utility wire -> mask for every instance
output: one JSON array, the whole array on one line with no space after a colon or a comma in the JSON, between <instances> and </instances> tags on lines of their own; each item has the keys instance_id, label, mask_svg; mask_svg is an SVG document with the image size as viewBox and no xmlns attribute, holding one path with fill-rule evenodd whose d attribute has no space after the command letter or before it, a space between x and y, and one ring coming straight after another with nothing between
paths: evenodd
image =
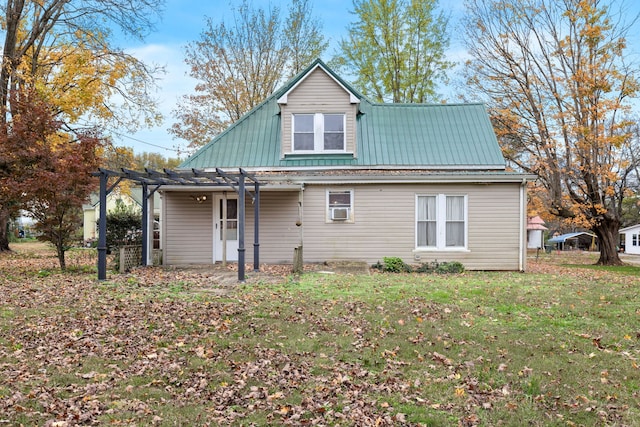
<instances>
[{"instance_id":1,"label":"utility wire","mask_svg":"<svg viewBox=\"0 0 640 427\"><path fill-rule=\"evenodd\" d=\"M122 138L130 139L139 143L151 146L173 152L180 154L181 150L172 148L169 148L159 145L144 141L140 139L132 137L128 135L109 129L110 132Z\"/></svg>"}]
</instances>

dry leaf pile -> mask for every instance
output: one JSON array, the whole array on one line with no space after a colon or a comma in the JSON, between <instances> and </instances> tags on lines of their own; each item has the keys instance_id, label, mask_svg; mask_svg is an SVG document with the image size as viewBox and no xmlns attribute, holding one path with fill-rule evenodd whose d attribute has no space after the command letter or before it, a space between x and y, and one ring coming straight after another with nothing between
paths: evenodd
<instances>
[{"instance_id":1,"label":"dry leaf pile","mask_svg":"<svg viewBox=\"0 0 640 427\"><path fill-rule=\"evenodd\" d=\"M289 266L264 267L260 274L248 271L247 284L237 284L234 268L194 269L141 268L97 283L94 273L55 271L55 259L44 253L0 254L0 424L57 426L90 425L254 425L379 426L414 425L638 425L640 393L637 383L640 329L630 329L640 314L629 306L638 300L616 302L609 291L590 301L589 284L609 281L605 273L565 268L533 261L531 278L518 274L501 276L480 274L447 279L422 277L418 288L410 284L416 275L378 275L371 277L316 275L309 281L293 282ZM616 309L621 321L610 330L599 325L579 333L558 324L577 320L579 314L594 316ZM566 280L572 291L569 300L557 292L536 296L547 281ZM634 294L626 291L638 278L619 277L614 285L630 299ZM521 280L530 280L520 288L509 288ZM497 292L512 292L507 300ZM365 279L366 287L356 284Z\"/></svg>"}]
</instances>

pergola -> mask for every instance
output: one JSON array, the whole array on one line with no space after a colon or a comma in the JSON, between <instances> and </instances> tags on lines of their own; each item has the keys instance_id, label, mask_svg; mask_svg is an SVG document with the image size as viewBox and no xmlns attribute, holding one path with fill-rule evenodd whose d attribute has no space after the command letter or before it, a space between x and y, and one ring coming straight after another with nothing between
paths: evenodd
<instances>
[{"instance_id":1,"label":"pergola","mask_svg":"<svg viewBox=\"0 0 640 427\"><path fill-rule=\"evenodd\" d=\"M100 177L98 237L98 280L106 280L106 259L107 249L106 240L107 196L124 178L142 185L142 265L148 265L149 259L149 212L148 203L158 189L163 186L229 187L238 193L238 280L242 282L245 278L245 243L244 239L245 223L245 193L252 199L254 207L254 271L259 271L259 224L260 182L252 175L240 168L237 172L224 171L218 168L213 171L207 171L196 169L175 171L167 169L160 171L146 169L142 171L136 171L123 168L117 171L100 168L91 175ZM253 183L253 192L247 188L247 180ZM115 182L108 186L109 177L116 178Z\"/></svg>"}]
</instances>

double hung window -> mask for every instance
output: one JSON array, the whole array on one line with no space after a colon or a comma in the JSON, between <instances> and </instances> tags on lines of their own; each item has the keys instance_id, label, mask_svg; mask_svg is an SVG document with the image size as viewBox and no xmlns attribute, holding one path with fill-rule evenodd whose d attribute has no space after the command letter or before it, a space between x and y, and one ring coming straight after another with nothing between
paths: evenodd
<instances>
[{"instance_id":1,"label":"double hung window","mask_svg":"<svg viewBox=\"0 0 640 427\"><path fill-rule=\"evenodd\" d=\"M416 248L437 249L464 249L467 245L466 231L467 227L467 200L465 195L452 195L439 194L435 195L418 195L416 213Z\"/></svg>"},{"instance_id":2,"label":"double hung window","mask_svg":"<svg viewBox=\"0 0 640 427\"><path fill-rule=\"evenodd\" d=\"M314 114L294 114L292 126L293 130L293 152L345 152L345 114L330 114L316 113Z\"/></svg>"}]
</instances>

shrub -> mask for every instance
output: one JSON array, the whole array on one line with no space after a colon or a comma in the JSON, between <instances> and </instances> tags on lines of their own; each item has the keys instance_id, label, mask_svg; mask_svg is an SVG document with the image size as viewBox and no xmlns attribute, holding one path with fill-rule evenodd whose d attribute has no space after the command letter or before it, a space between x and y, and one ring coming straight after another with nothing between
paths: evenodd
<instances>
[{"instance_id":1,"label":"shrub","mask_svg":"<svg viewBox=\"0 0 640 427\"><path fill-rule=\"evenodd\" d=\"M432 261L434 262L428 262L420 264L415 270L416 272L421 273L433 273L439 265L437 261Z\"/></svg>"},{"instance_id":2,"label":"shrub","mask_svg":"<svg viewBox=\"0 0 640 427\"><path fill-rule=\"evenodd\" d=\"M423 263L414 271L421 273L427 273L450 274L455 274L464 272L464 265L457 261L445 262L439 263L437 260L432 262Z\"/></svg>"},{"instance_id":3,"label":"shrub","mask_svg":"<svg viewBox=\"0 0 640 427\"><path fill-rule=\"evenodd\" d=\"M141 244L142 240L142 233L141 226L142 216L140 211L132 206L128 206L119 200L117 200L115 208L107 214L107 228L106 239L108 250L114 250L125 245L132 245Z\"/></svg>"},{"instance_id":4,"label":"shrub","mask_svg":"<svg viewBox=\"0 0 640 427\"><path fill-rule=\"evenodd\" d=\"M384 266L382 271L389 272L397 273L404 272L411 272L412 268L404 262L401 258L397 257L384 257L383 260Z\"/></svg>"}]
</instances>

